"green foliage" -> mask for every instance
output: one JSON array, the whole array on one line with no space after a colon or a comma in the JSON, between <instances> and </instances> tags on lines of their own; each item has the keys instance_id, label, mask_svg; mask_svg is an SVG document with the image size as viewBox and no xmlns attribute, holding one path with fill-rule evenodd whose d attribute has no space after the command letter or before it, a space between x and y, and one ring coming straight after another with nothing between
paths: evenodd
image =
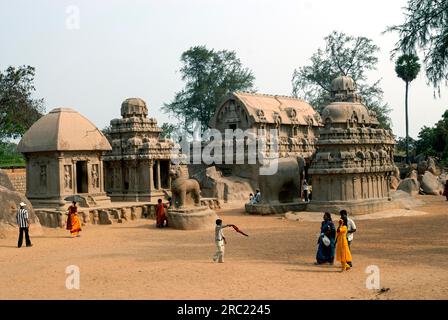
<instances>
[{"instance_id":1,"label":"green foliage","mask_svg":"<svg viewBox=\"0 0 448 320\"><path fill-rule=\"evenodd\" d=\"M310 103L317 111L321 112L325 106L331 102L330 98L331 86L332 81L337 77L342 75L352 77L356 83L360 94L362 95L368 108L376 112L379 121L382 127L386 128L390 128L390 108L382 101L383 97L383 91L380 86L380 79L372 83L368 82L367 75L368 71L376 69L378 59L376 55L380 48L374 44L371 39L363 37L353 37L340 32L334 31L324 38L326 45L324 49L319 48L312 56L310 65L304 66L294 70L292 81L293 91L294 96L302 98Z\"/></svg>"},{"instance_id":2,"label":"green foliage","mask_svg":"<svg viewBox=\"0 0 448 320\"><path fill-rule=\"evenodd\" d=\"M395 150L396 153L401 155L405 155L406 151L406 138L404 137L398 137L396 141ZM416 143L417 141L411 137L410 136L408 141L409 143L409 148L410 154L415 156Z\"/></svg>"},{"instance_id":3,"label":"green foliage","mask_svg":"<svg viewBox=\"0 0 448 320\"><path fill-rule=\"evenodd\" d=\"M183 65L180 70L185 86L182 90L176 93L173 101L163 105L162 110L174 116L181 124L186 129L191 132L191 128L194 121L200 121L203 130L207 129L209 120L211 119L217 106L226 94L238 90L243 91L252 90L254 85L254 76L251 70L243 67L235 52L224 50L220 51L210 50L203 46L195 46L184 52L181 57L181 61Z\"/></svg>"},{"instance_id":4,"label":"green foliage","mask_svg":"<svg viewBox=\"0 0 448 320\"><path fill-rule=\"evenodd\" d=\"M395 69L397 76L406 82L412 82L417 76L420 70L419 57L413 54L403 54L398 58L396 62Z\"/></svg>"},{"instance_id":5,"label":"green foliage","mask_svg":"<svg viewBox=\"0 0 448 320\"><path fill-rule=\"evenodd\" d=\"M161 129L163 130L160 135L161 138L171 138L171 136L174 131L177 127L176 125L170 123L166 123L166 122L162 124Z\"/></svg>"},{"instance_id":6,"label":"green foliage","mask_svg":"<svg viewBox=\"0 0 448 320\"><path fill-rule=\"evenodd\" d=\"M418 49L422 50L424 54L425 71L428 79L431 84L440 91L440 85L448 82L448 0L408 0L408 4L404 9L405 20L403 24L390 27L385 32L398 32L400 38L393 53L402 52L414 52Z\"/></svg>"},{"instance_id":7,"label":"green foliage","mask_svg":"<svg viewBox=\"0 0 448 320\"><path fill-rule=\"evenodd\" d=\"M11 138L17 138L24 134L27 129L36 121L41 117L44 110L43 99L33 99L32 94L35 90L34 83L35 68L28 66L22 66L17 68L13 67L9 67L3 72L0 71L0 141L4 141Z\"/></svg>"},{"instance_id":8,"label":"green foliage","mask_svg":"<svg viewBox=\"0 0 448 320\"><path fill-rule=\"evenodd\" d=\"M25 160L22 155L18 152L17 151L17 146L15 143L1 142L0 143L0 167L17 166L24 166L25 164Z\"/></svg>"},{"instance_id":9,"label":"green foliage","mask_svg":"<svg viewBox=\"0 0 448 320\"><path fill-rule=\"evenodd\" d=\"M433 127L423 127L419 133L417 142L416 143L416 153L435 157L441 160L443 164L448 165L448 110L446 110L443 115L441 120Z\"/></svg>"}]
</instances>

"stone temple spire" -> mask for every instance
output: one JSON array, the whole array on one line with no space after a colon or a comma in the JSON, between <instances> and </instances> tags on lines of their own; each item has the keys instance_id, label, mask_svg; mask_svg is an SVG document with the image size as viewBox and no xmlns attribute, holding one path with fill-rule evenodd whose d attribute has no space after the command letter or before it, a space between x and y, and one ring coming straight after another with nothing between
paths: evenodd
<instances>
[{"instance_id":1,"label":"stone temple spire","mask_svg":"<svg viewBox=\"0 0 448 320\"><path fill-rule=\"evenodd\" d=\"M357 102L362 103L363 101L362 97L356 93L357 89L356 83L351 77L345 76L340 76L332 81L332 93L331 91L332 100L334 101Z\"/></svg>"}]
</instances>

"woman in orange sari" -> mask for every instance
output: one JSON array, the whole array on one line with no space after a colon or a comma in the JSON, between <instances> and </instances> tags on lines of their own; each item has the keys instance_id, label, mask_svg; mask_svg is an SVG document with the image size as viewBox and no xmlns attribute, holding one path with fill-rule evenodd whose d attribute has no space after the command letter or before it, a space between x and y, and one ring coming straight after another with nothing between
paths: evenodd
<instances>
[{"instance_id":1,"label":"woman in orange sari","mask_svg":"<svg viewBox=\"0 0 448 320\"><path fill-rule=\"evenodd\" d=\"M352 261L351 253L348 245L347 234L347 218L343 217L339 222L339 226L337 230L336 247L336 260L341 262L342 271L346 271L350 269L350 265L346 262Z\"/></svg>"},{"instance_id":2,"label":"woman in orange sari","mask_svg":"<svg viewBox=\"0 0 448 320\"><path fill-rule=\"evenodd\" d=\"M76 201L73 201L72 205L68 208L68 214L66 230L70 230L72 237L80 237L79 233L81 230L81 223L77 213L77 210Z\"/></svg>"}]
</instances>

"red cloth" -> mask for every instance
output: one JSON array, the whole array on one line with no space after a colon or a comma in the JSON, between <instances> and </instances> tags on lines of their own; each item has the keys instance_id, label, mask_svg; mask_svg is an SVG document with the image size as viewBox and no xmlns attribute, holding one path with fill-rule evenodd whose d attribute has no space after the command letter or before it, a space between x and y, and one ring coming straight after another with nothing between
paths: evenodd
<instances>
[{"instance_id":1,"label":"red cloth","mask_svg":"<svg viewBox=\"0 0 448 320\"><path fill-rule=\"evenodd\" d=\"M166 215L165 211L166 205L162 204L157 204L156 207L156 224L159 225L163 225L164 221L167 221Z\"/></svg>"},{"instance_id":2,"label":"red cloth","mask_svg":"<svg viewBox=\"0 0 448 320\"><path fill-rule=\"evenodd\" d=\"M247 237L248 237L248 235L240 230L237 226L233 226L234 230L239 233Z\"/></svg>"}]
</instances>

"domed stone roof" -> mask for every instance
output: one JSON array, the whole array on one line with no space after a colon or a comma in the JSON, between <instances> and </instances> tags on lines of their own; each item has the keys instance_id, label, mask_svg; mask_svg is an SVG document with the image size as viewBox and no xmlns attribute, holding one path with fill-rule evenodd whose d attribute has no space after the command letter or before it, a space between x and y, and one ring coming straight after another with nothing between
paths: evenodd
<instances>
[{"instance_id":1,"label":"domed stone roof","mask_svg":"<svg viewBox=\"0 0 448 320\"><path fill-rule=\"evenodd\" d=\"M29 130L25 133L18 146L18 151L23 153L53 151L107 151L112 149L107 139L104 135L93 123L73 109L67 108L56 108L41 118L33 124Z\"/></svg>"},{"instance_id":2,"label":"domed stone roof","mask_svg":"<svg viewBox=\"0 0 448 320\"><path fill-rule=\"evenodd\" d=\"M349 120L353 121L354 120L359 123L370 124L371 122L371 118L368 109L364 105L360 103L344 102L334 102L329 105L325 107L322 113L322 119L323 123L328 123L329 120L332 123L345 123Z\"/></svg>"},{"instance_id":3,"label":"domed stone roof","mask_svg":"<svg viewBox=\"0 0 448 320\"><path fill-rule=\"evenodd\" d=\"M347 76L340 76L332 81L332 94L333 102L326 106L322 112L322 119L323 123L345 123L349 122L368 125L378 125L379 123L374 112L368 110L368 109L363 103L362 97L356 93L356 84L354 80Z\"/></svg>"},{"instance_id":4,"label":"domed stone roof","mask_svg":"<svg viewBox=\"0 0 448 320\"><path fill-rule=\"evenodd\" d=\"M123 118L138 117L147 117L148 113L147 105L146 105L145 101L139 98L128 98L122 103L121 108L121 114Z\"/></svg>"},{"instance_id":5,"label":"domed stone roof","mask_svg":"<svg viewBox=\"0 0 448 320\"><path fill-rule=\"evenodd\" d=\"M339 76L332 81L332 91L336 93L341 91L352 92L356 91L356 84L354 80L350 77L346 76Z\"/></svg>"}]
</instances>

